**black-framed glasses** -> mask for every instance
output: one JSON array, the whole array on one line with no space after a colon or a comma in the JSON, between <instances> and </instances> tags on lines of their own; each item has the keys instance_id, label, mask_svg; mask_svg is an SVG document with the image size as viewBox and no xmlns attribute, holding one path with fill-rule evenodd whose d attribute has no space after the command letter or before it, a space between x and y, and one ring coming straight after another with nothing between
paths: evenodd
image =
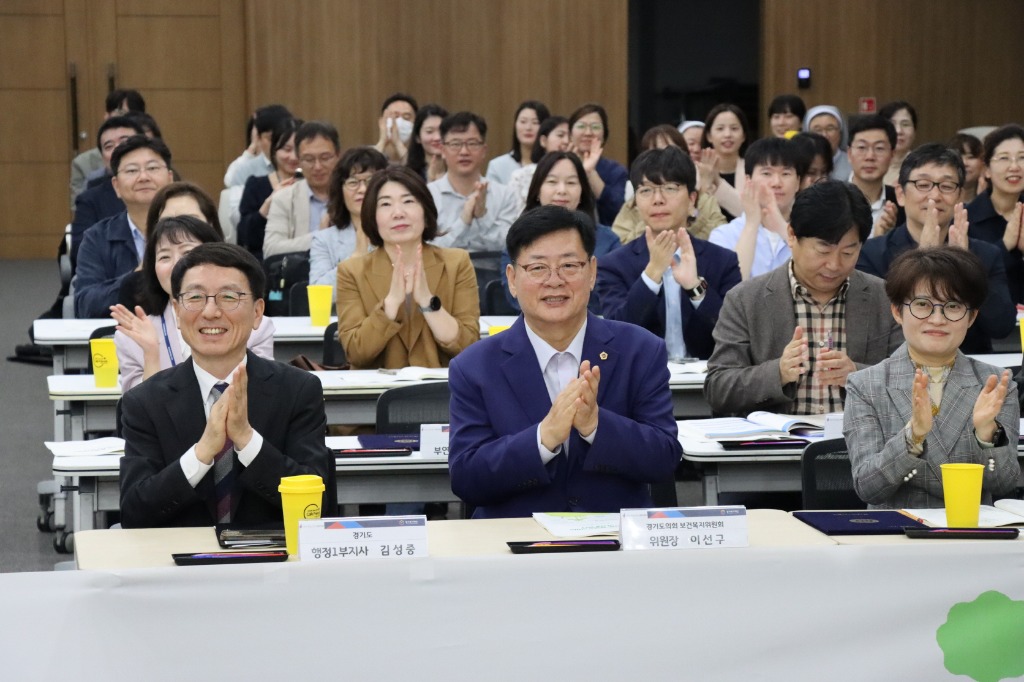
<instances>
[{"instance_id":1,"label":"black-framed glasses","mask_svg":"<svg viewBox=\"0 0 1024 682\"><path fill-rule=\"evenodd\" d=\"M178 299L181 305L188 311L196 312L204 310L209 299L214 299L216 307L223 311L232 311L238 308L245 297L251 296L251 293L230 291L223 291L213 295L208 295L198 292L190 292L179 294Z\"/></svg>"},{"instance_id":2,"label":"black-framed glasses","mask_svg":"<svg viewBox=\"0 0 1024 682\"><path fill-rule=\"evenodd\" d=\"M967 305L958 301L949 301L942 303L933 303L930 299L918 297L902 304L909 308L911 313L915 318L923 320L930 318L936 308L940 309L943 316L950 322L956 322L961 320L966 316L970 309Z\"/></svg>"},{"instance_id":3,"label":"black-framed glasses","mask_svg":"<svg viewBox=\"0 0 1024 682\"><path fill-rule=\"evenodd\" d=\"M919 191L926 194L931 191L932 188L937 186L939 190L942 194L951 194L959 190L961 186L960 184L950 181L935 182L931 180L922 179L916 180L908 180L907 183L912 185Z\"/></svg>"},{"instance_id":4,"label":"black-framed glasses","mask_svg":"<svg viewBox=\"0 0 1024 682\"><path fill-rule=\"evenodd\" d=\"M517 263L526 273L531 280L536 283L543 283L548 281L553 271L557 273L560 279L566 282L571 282L579 280L582 276L585 268L589 263L585 261L564 262L553 268L545 263L532 263L524 265Z\"/></svg>"}]
</instances>

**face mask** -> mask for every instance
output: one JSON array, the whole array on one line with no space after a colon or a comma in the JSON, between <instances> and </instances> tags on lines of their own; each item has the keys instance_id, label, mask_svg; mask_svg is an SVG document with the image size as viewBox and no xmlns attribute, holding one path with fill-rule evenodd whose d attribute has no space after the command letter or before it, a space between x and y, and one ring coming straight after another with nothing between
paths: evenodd
<instances>
[{"instance_id":1,"label":"face mask","mask_svg":"<svg viewBox=\"0 0 1024 682\"><path fill-rule=\"evenodd\" d=\"M403 118L398 118L396 119L392 119L394 125L397 129L400 140L403 144L407 144L411 138L413 127L413 123Z\"/></svg>"}]
</instances>

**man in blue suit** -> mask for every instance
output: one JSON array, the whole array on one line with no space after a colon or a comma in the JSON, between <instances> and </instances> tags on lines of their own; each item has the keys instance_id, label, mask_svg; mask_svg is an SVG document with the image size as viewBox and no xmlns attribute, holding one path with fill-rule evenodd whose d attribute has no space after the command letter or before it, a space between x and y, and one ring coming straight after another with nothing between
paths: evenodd
<instances>
[{"instance_id":1,"label":"man in blue suit","mask_svg":"<svg viewBox=\"0 0 1024 682\"><path fill-rule=\"evenodd\" d=\"M674 418L664 342L640 327L588 315L587 305L596 277L594 225L586 215L553 205L525 213L510 228L506 242L512 262L506 269L510 287L524 313L509 330L472 345L451 361L449 372L451 403L450 469L453 492L475 508L474 518L527 516L534 512L617 512L620 508L652 506L649 484L671 480L681 454Z\"/></svg>"},{"instance_id":2,"label":"man in blue suit","mask_svg":"<svg viewBox=\"0 0 1024 682\"><path fill-rule=\"evenodd\" d=\"M598 266L597 288L605 318L636 324L665 339L670 359L677 360L686 357L709 358L714 348L712 333L726 292L742 280L736 254L732 251L688 235L686 225L696 201L696 169L688 155L676 146L645 151L635 161L631 170L631 179L636 190L636 205L645 224L645 235L602 258Z\"/></svg>"},{"instance_id":3,"label":"man in blue suit","mask_svg":"<svg viewBox=\"0 0 1024 682\"><path fill-rule=\"evenodd\" d=\"M112 186L126 206L126 211L100 221L86 231L79 250L76 272L73 282L74 290L75 316L79 318L97 318L109 316L109 307L118 302L118 292L124 277L135 269L141 261L145 245L145 234L148 209L158 191L173 181L170 151L160 139L135 134L116 147L111 158Z\"/></svg>"}]
</instances>

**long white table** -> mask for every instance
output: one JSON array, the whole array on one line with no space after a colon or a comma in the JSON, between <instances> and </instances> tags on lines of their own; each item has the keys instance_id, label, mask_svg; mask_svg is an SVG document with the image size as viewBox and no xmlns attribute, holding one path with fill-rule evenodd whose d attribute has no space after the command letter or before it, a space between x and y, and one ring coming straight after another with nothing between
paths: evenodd
<instances>
[{"instance_id":1,"label":"long white table","mask_svg":"<svg viewBox=\"0 0 1024 682\"><path fill-rule=\"evenodd\" d=\"M83 371L88 368L89 336L95 329L116 324L111 318L96 319L40 319L33 322L33 333L36 344L53 347L53 374L63 374L74 370ZM275 329L274 336L275 358L286 363L300 353L316 360L322 357L325 328L311 325L309 317L273 317ZM481 336L487 336L491 326L510 326L516 320L515 316L482 316L480 322ZM333 315L330 322L336 322L337 318Z\"/></svg>"},{"instance_id":2,"label":"long white table","mask_svg":"<svg viewBox=\"0 0 1024 682\"><path fill-rule=\"evenodd\" d=\"M194 567L168 566L170 551L211 549L210 529L83 532L77 554L88 570L0 575L0 627L4 632L4 674L11 679L52 679L67 675L69 660L77 670L108 679L181 680L201 669L204 679L292 679L332 677L381 680L665 680L928 680L953 679L943 648L947 633L975 652L975 661L1014 660L1020 642L1008 638L1007 617L986 610L965 622L951 608L997 593L1010 600L1021 599L1022 542L901 541L893 544L842 545L792 524L779 511L751 510L749 548L518 556L508 553L505 540L542 540L546 535L528 520L430 522L430 558ZM245 633L228 652L213 645L201 614L218 613L218 628ZM60 637L62 656L40 656L40 644ZM170 650L189 650L189 656L164 656L154 665L152 643ZM134 568L128 559L158 556L160 567ZM768 543L767 523L776 527L781 540Z\"/></svg>"}]
</instances>

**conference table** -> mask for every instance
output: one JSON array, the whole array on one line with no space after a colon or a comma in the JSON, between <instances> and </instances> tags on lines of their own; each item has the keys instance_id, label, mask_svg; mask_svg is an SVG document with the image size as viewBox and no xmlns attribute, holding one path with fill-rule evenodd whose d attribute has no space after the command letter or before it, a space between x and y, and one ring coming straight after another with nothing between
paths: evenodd
<instances>
[{"instance_id":1,"label":"conference table","mask_svg":"<svg viewBox=\"0 0 1024 682\"><path fill-rule=\"evenodd\" d=\"M53 373L59 375L74 371L87 371L89 364L89 336L96 329L116 324L111 318L91 318L87 319L38 319L33 322L33 336L36 344L53 347ZM277 360L287 362L301 353L317 361L323 356L323 344L326 327L312 325L309 316L271 318L274 324L274 353ZM516 316L481 316L480 321L480 336L488 336L491 327L502 327L511 325L515 320ZM337 322L336 316L332 316L329 321Z\"/></svg>"},{"instance_id":2,"label":"conference table","mask_svg":"<svg viewBox=\"0 0 1024 682\"><path fill-rule=\"evenodd\" d=\"M530 519L428 522L429 557L190 567L170 566L170 553L214 548L212 529L103 530L82 533L75 555L82 570L0 575L0 627L4 627L4 672L12 679L50 679L67 674L68 667L111 679L178 680L201 672L204 679L301 679L606 680L776 680L949 679L980 662L1017 661L1020 644L1006 609L1020 599L1024 541L855 541L825 537L779 510L750 510L750 547L519 556L507 551L506 540L543 540L551 537ZM216 629L239 634L228 648L211 644L211 614L216 614ZM40 656L39 644L59 638L61 656ZM189 654L154 657L155 647ZM1001 610L986 606L994 600L1008 603Z\"/></svg>"},{"instance_id":3,"label":"conference table","mask_svg":"<svg viewBox=\"0 0 1024 682\"><path fill-rule=\"evenodd\" d=\"M382 457L336 457L338 504L357 504L434 501L441 502L460 502L451 490L447 457L425 455L415 451L411 455ZM94 529L96 513L119 510L119 472L120 452L88 455L54 456L52 466L53 476L69 481L71 494L70 531L78 537L80 531ZM360 448L357 436L328 436L325 442L333 450Z\"/></svg>"}]
</instances>

